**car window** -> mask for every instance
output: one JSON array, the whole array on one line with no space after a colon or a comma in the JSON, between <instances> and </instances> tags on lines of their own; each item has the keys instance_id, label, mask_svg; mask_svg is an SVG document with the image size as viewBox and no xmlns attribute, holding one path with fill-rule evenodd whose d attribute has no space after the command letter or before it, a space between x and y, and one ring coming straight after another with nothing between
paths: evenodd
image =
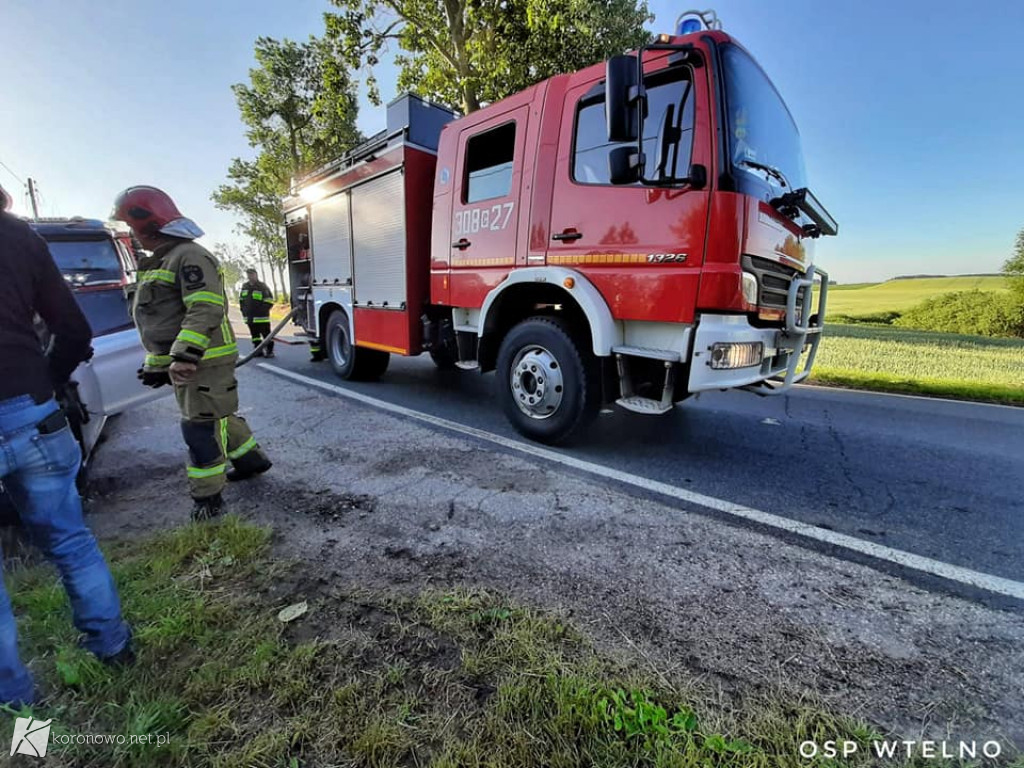
<instances>
[{"instance_id":1,"label":"car window","mask_svg":"<svg viewBox=\"0 0 1024 768\"><path fill-rule=\"evenodd\" d=\"M94 337L129 329L133 327L128 300L123 290L119 287L94 290L74 291L75 298L90 324Z\"/></svg>"},{"instance_id":2,"label":"car window","mask_svg":"<svg viewBox=\"0 0 1024 768\"><path fill-rule=\"evenodd\" d=\"M121 262L111 239L77 239L73 240L51 239L47 241L51 253L59 269L72 284L86 284L102 280L120 279L123 273Z\"/></svg>"},{"instance_id":3,"label":"car window","mask_svg":"<svg viewBox=\"0 0 1024 768\"><path fill-rule=\"evenodd\" d=\"M652 74L646 79L648 115L644 122L643 144L646 163L644 174L647 179L657 176L659 134L668 109L672 109L673 124L679 131L679 140L670 153L670 159L674 161L668 171L669 177L685 177L688 173L693 141L695 100L686 68L680 68ZM630 145L635 146L635 142L613 143L608 141L605 107L603 95L596 98L588 94L581 99L577 112L573 161L573 179L579 184L610 185L609 155L615 148Z\"/></svg>"},{"instance_id":4,"label":"car window","mask_svg":"<svg viewBox=\"0 0 1024 768\"><path fill-rule=\"evenodd\" d=\"M513 175L516 126L514 121L468 139L466 151L466 183L464 187L464 202L469 204L491 199L506 197L510 193Z\"/></svg>"}]
</instances>

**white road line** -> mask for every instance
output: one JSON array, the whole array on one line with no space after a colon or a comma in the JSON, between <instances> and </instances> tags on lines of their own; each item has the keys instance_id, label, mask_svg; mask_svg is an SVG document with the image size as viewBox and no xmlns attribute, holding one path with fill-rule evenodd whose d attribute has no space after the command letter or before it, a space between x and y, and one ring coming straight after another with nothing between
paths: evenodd
<instances>
[{"instance_id":1,"label":"white road line","mask_svg":"<svg viewBox=\"0 0 1024 768\"><path fill-rule=\"evenodd\" d=\"M903 567L1001 595L1024 600L1024 583L979 572L870 542L805 523L712 497L552 451L538 445L511 439L381 400L262 362L258 367L269 372L379 409L486 441L501 447L612 480L650 492L714 510L768 527L893 563Z\"/></svg>"}]
</instances>

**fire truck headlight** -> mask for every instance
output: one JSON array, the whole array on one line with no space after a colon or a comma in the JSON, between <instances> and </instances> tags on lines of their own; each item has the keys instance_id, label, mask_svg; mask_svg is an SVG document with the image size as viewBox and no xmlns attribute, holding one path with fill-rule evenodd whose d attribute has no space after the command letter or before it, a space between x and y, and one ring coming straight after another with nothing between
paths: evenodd
<instances>
[{"instance_id":1,"label":"fire truck headlight","mask_svg":"<svg viewBox=\"0 0 1024 768\"><path fill-rule=\"evenodd\" d=\"M757 306L758 302L758 281L756 276L747 272L742 272L742 294L745 301L752 306Z\"/></svg>"},{"instance_id":2,"label":"fire truck headlight","mask_svg":"<svg viewBox=\"0 0 1024 768\"><path fill-rule=\"evenodd\" d=\"M735 369L756 366L761 364L764 352L763 342L726 342L712 344L711 351L710 368L718 370Z\"/></svg>"}]
</instances>

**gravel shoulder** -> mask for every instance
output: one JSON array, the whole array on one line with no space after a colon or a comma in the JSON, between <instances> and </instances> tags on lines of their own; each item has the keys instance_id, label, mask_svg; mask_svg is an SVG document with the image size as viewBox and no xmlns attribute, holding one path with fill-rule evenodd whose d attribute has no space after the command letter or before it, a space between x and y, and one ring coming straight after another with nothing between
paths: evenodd
<instances>
[{"instance_id":1,"label":"gravel shoulder","mask_svg":"<svg viewBox=\"0 0 1024 768\"><path fill-rule=\"evenodd\" d=\"M513 596L521 602L563 611L603 649L699 690L728 708L759 694L809 698L900 736L1024 740L1024 616L921 589L895 577L615 489L337 398L310 391L252 367L240 371L242 411L276 464L268 475L225 492L232 511L273 528L276 554L305 561L321 574L315 585L414 591L425 587L478 586ZM92 470L90 523L100 538L127 538L185 523L189 511L177 410L167 399L114 419Z\"/></svg>"}]
</instances>

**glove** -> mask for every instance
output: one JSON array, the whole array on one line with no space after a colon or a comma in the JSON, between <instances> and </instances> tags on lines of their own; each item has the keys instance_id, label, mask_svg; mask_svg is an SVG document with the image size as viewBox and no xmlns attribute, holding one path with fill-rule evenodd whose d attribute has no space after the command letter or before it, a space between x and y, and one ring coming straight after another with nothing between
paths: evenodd
<instances>
[{"instance_id":1,"label":"glove","mask_svg":"<svg viewBox=\"0 0 1024 768\"><path fill-rule=\"evenodd\" d=\"M146 371L142 368L137 370L137 376L144 386L156 389L162 386L171 384L170 374L166 371Z\"/></svg>"}]
</instances>

